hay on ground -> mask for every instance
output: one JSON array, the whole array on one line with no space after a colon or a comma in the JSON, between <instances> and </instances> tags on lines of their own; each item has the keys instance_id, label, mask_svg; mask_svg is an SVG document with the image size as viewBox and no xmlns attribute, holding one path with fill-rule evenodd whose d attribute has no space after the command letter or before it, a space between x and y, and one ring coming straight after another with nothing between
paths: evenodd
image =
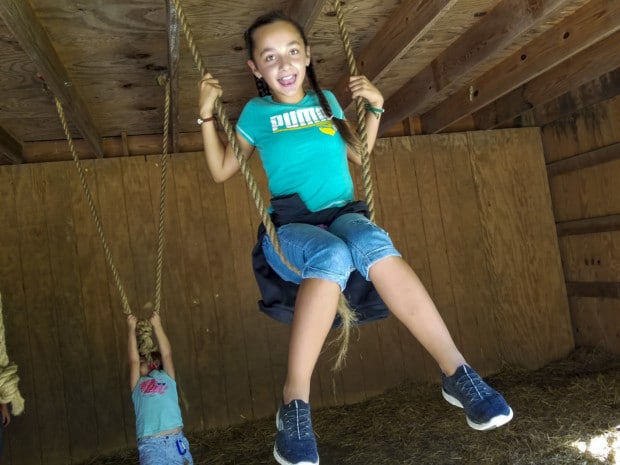
<instances>
[{"instance_id":1,"label":"hay on ground","mask_svg":"<svg viewBox=\"0 0 620 465\"><path fill-rule=\"evenodd\" d=\"M322 465L342 465L357 464L382 465L620 465L620 357L597 351L580 349L567 358L536 371L508 367L488 380L510 403L515 413L514 421L503 427L489 432L479 432L467 427L462 410L451 406L442 399L438 385L404 384L368 401L353 405L320 409L313 412L313 422L317 436ZM275 433L273 417L249 422L237 426L188 435L196 465L250 465L273 464L272 450ZM108 456L94 458L80 465L122 465L138 463L135 449Z\"/></svg>"}]
</instances>

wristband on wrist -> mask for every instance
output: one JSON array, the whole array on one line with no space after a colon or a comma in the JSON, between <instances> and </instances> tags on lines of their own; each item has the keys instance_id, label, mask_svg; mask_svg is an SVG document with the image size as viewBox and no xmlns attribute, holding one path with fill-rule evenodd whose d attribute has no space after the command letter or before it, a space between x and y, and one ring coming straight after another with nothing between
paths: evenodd
<instances>
[{"instance_id":1,"label":"wristband on wrist","mask_svg":"<svg viewBox=\"0 0 620 465\"><path fill-rule=\"evenodd\" d=\"M209 117L204 119L200 117L197 118L197 123L199 126L205 123L216 120L216 116L211 116Z\"/></svg>"},{"instance_id":2,"label":"wristband on wrist","mask_svg":"<svg viewBox=\"0 0 620 465\"><path fill-rule=\"evenodd\" d=\"M379 108L371 106L370 104L366 104L365 107L366 110L374 114L377 119L381 116L381 114L385 112L386 111L382 108Z\"/></svg>"}]
</instances>

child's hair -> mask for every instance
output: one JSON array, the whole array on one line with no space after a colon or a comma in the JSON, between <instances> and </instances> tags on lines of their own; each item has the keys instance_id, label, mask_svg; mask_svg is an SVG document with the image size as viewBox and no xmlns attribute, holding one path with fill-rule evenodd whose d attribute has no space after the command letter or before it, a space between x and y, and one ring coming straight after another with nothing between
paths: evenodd
<instances>
[{"instance_id":1,"label":"child's hair","mask_svg":"<svg viewBox=\"0 0 620 465\"><path fill-rule=\"evenodd\" d=\"M319 85L313 66L312 59L306 69L306 73L310 83L318 98L321 106L326 115L331 118L348 146L349 146L357 152L361 146L361 142L358 136L353 132L345 121L334 116L328 101ZM281 11L275 10L257 18L251 26L245 31L244 35L246 48L250 59L254 60L253 54L255 46L254 39L254 32L260 27L280 21L287 22L295 27L303 40L304 46L308 47L308 40L302 27L295 21L286 15ZM272 94L264 79L255 77L256 85L260 97Z\"/></svg>"},{"instance_id":2,"label":"child's hair","mask_svg":"<svg viewBox=\"0 0 620 465\"><path fill-rule=\"evenodd\" d=\"M148 357L141 357L148 365L149 371L155 369L163 369L163 362L160 351L153 351L149 353Z\"/></svg>"}]
</instances>

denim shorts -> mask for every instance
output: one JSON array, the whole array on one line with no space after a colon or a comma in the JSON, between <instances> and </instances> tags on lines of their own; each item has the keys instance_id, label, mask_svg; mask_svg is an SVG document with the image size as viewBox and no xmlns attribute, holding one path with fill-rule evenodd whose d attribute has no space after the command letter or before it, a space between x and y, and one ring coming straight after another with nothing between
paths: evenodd
<instances>
[{"instance_id":1,"label":"denim shorts","mask_svg":"<svg viewBox=\"0 0 620 465\"><path fill-rule=\"evenodd\" d=\"M156 436L151 436L139 439L138 442L139 460L141 465L193 465L193 460L189 448L189 444L183 433L182 431L176 434Z\"/></svg>"},{"instance_id":2,"label":"denim shorts","mask_svg":"<svg viewBox=\"0 0 620 465\"><path fill-rule=\"evenodd\" d=\"M401 256L394 246L388 234L360 213L347 213L340 216L326 227L300 223L288 223L276 229L283 255L301 272L301 276L292 271L283 263L273 247L268 235L264 236L262 245L266 260L276 273L284 280L299 284L305 278L318 278L336 282L343 291L350 274L355 268L368 280L369 269L376 262L389 256Z\"/></svg>"}]
</instances>

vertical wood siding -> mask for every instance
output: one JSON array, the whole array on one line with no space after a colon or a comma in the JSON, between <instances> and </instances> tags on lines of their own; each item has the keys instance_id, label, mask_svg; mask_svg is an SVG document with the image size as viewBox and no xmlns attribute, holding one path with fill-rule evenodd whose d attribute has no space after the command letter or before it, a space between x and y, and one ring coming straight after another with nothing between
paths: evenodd
<instances>
[{"instance_id":1,"label":"vertical wood siding","mask_svg":"<svg viewBox=\"0 0 620 465\"><path fill-rule=\"evenodd\" d=\"M500 369L504 361L534 368L565 355L574 346L538 130L503 130L476 133L380 139L373 158L377 218L428 288L458 344L470 362L486 375ZM126 375L126 320L73 165L63 162L0 168L0 236L0 282L10 358L18 364L26 410L7 430L4 462L11 465L68 464L98 453L135 445L134 417ZM241 175L224 184L213 184L200 153L172 156L169 169L162 317L173 346L186 430L196 431L272 415L279 401L286 368L288 327L257 312L257 291L249 261L259 219ZM83 164L113 256L135 315L148 316L154 303L155 255L158 213L160 156L89 160ZM438 366L394 317L356 330L345 370L331 372L335 348L327 346L312 380L312 403L316 407L362 401L406 380L439 381ZM262 191L266 183L256 158L252 160Z\"/></svg>"},{"instance_id":2,"label":"vertical wood siding","mask_svg":"<svg viewBox=\"0 0 620 465\"><path fill-rule=\"evenodd\" d=\"M542 138L546 160L550 164L577 158L583 154L605 148L607 153L606 159L599 163L588 163L552 176L549 180L556 221L561 225L566 222L580 220L613 218L620 215L620 136L620 97L618 93L619 71L617 70L584 87L569 93L562 101L572 110L569 114L553 113L556 119L550 119L542 128ZM560 235L559 241L566 282L580 286L581 290L591 288L592 292L574 292L569 297L576 344L580 346L593 346L620 354L620 231L617 226L590 231ZM601 289L616 290L615 294L611 292L602 293Z\"/></svg>"}]
</instances>

